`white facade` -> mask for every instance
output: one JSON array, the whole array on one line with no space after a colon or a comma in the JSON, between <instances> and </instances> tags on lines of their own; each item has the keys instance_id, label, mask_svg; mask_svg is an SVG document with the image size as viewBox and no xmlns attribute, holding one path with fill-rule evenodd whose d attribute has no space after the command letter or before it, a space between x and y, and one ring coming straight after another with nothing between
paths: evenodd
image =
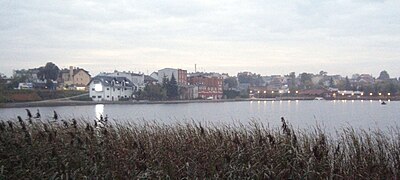
<instances>
[{"instance_id":1,"label":"white facade","mask_svg":"<svg viewBox=\"0 0 400 180\"><path fill-rule=\"evenodd\" d=\"M91 81L89 87L89 94L93 101L118 101L123 99L127 99L131 98L134 92L134 86L132 82L128 79L124 77L101 76L100 76L95 76Z\"/></svg>"}]
</instances>

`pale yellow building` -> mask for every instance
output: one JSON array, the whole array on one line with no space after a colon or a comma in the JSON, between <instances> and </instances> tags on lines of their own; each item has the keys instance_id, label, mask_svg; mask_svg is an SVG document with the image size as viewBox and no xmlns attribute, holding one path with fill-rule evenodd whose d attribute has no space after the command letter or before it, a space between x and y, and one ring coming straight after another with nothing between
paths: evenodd
<instances>
[{"instance_id":1,"label":"pale yellow building","mask_svg":"<svg viewBox=\"0 0 400 180\"><path fill-rule=\"evenodd\" d=\"M59 76L59 87L63 89L85 90L87 87L91 79L91 77L89 73L85 70L77 67L77 68L70 66L70 68L61 70Z\"/></svg>"}]
</instances>

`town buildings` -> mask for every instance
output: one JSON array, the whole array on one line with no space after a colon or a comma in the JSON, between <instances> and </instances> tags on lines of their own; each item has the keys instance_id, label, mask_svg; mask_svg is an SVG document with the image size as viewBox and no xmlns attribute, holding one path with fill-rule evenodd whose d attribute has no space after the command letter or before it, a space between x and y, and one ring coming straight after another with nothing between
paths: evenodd
<instances>
[{"instance_id":1,"label":"town buildings","mask_svg":"<svg viewBox=\"0 0 400 180\"><path fill-rule=\"evenodd\" d=\"M132 98L134 91L135 86L134 85L128 78L120 76L100 75L99 75L91 79L89 86L89 95L92 99L94 101L114 101L127 100L131 98Z\"/></svg>"},{"instance_id":2,"label":"town buildings","mask_svg":"<svg viewBox=\"0 0 400 180\"><path fill-rule=\"evenodd\" d=\"M35 83L44 83L44 81L40 79L39 74L40 71L39 68L34 68L32 69L28 69L14 70L13 73L13 77L16 78L22 78L22 77L26 78L26 82Z\"/></svg>"}]
</instances>

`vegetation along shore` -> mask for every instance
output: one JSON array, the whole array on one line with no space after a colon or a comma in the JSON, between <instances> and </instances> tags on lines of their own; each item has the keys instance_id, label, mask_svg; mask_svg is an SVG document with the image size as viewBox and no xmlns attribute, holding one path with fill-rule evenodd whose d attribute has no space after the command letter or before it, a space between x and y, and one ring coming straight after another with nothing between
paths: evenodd
<instances>
[{"instance_id":1,"label":"vegetation along shore","mask_svg":"<svg viewBox=\"0 0 400 180\"><path fill-rule=\"evenodd\" d=\"M334 135L327 134L318 128L307 130L295 130L282 118L282 128L269 128L261 124L208 126L197 123L167 125L151 122L126 125L119 125L104 118L93 120L60 119L55 111L53 119L41 119L40 114L32 115L28 110L28 119L19 117L14 120L4 120L0 122L0 179L48 179L82 179L95 178L118 179L141 178L227 178L240 179L244 178L261 179L370 179L398 179L400 175L400 133L399 128L394 128L387 132L377 131L356 131L351 128L346 128L339 131Z\"/></svg>"}]
</instances>

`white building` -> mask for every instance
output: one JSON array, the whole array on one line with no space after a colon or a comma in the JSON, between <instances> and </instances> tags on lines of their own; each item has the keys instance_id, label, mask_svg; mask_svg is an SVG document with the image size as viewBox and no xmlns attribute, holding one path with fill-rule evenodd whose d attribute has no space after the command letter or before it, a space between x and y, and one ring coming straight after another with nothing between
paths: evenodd
<instances>
[{"instance_id":1,"label":"white building","mask_svg":"<svg viewBox=\"0 0 400 180\"><path fill-rule=\"evenodd\" d=\"M124 77L118 77L99 75L91 79L89 86L89 94L93 101L118 101L123 99L127 99L131 98L134 92L135 87L134 85L128 78Z\"/></svg>"},{"instance_id":2,"label":"white building","mask_svg":"<svg viewBox=\"0 0 400 180\"><path fill-rule=\"evenodd\" d=\"M33 89L33 83L20 83L19 82L17 90L18 89Z\"/></svg>"}]
</instances>

